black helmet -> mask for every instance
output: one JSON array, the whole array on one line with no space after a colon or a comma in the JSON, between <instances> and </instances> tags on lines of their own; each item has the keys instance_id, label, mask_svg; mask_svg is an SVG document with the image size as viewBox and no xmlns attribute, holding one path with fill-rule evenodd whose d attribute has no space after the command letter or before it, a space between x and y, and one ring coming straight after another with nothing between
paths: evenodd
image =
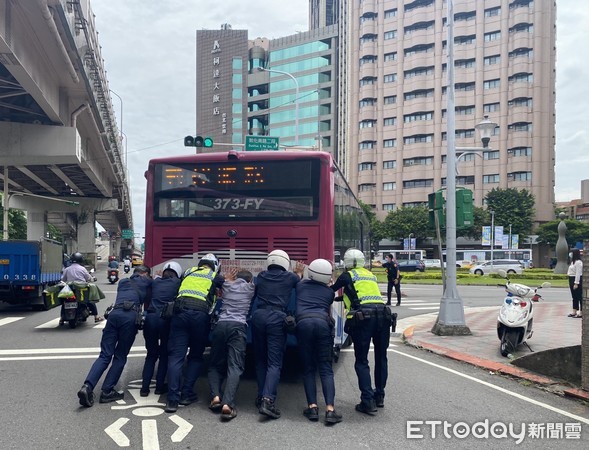
<instances>
[{"instance_id":1,"label":"black helmet","mask_svg":"<svg viewBox=\"0 0 589 450\"><path fill-rule=\"evenodd\" d=\"M70 259L72 262L81 263L83 262L83 256L80 252L76 252L71 255Z\"/></svg>"}]
</instances>

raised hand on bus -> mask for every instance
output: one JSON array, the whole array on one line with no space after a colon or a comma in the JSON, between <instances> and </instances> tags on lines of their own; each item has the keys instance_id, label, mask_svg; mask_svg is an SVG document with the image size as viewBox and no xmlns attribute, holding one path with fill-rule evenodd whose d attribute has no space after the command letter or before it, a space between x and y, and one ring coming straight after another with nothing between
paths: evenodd
<instances>
[{"instance_id":1,"label":"raised hand on bus","mask_svg":"<svg viewBox=\"0 0 589 450\"><path fill-rule=\"evenodd\" d=\"M296 261L295 264L295 268L294 266L293 272L297 274L301 278L303 277L305 268L306 266L304 262L302 261Z\"/></svg>"}]
</instances>

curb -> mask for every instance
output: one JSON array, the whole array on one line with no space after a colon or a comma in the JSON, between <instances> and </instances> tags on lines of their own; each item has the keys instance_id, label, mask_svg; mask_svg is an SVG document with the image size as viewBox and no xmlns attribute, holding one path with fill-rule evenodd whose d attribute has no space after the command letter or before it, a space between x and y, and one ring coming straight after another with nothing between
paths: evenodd
<instances>
[{"instance_id":1,"label":"curb","mask_svg":"<svg viewBox=\"0 0 589 450\"><path fill-rule=\"evenodd\" d=\"M402 338L405 343L415 348L424 349L436 354L455 360L464 362L483 369L525 380L545 386L562 384L562 382L509 365L489 360L453 350L437 345L420 341L414 337L415 326L410 326L403 331ZM575 388L567 388L562 391L565 396L571 397L582 400L589 401L589 392Z\"/></svg>"}]
</instances>

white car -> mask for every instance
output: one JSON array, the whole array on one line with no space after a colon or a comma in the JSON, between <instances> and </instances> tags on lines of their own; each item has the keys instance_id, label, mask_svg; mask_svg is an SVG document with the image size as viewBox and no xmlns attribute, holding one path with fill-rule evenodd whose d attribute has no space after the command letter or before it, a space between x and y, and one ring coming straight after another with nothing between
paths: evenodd
<instances>
[{"instance_id":1,"label":"white car","mask_svg":"<svg viewBox=\"0 0 589 450\"><path fill-rule=\"evenodd\" d=\"M424 259L423 262L427 270L431 268L434 269L440 269L441 267L441 260L439 259Z\"/></svg>"},{"instance_id":2,"label":"white car","mask_svg":"<svg viewBox=\"0 0 589 450\"><path fill-rule=\"evenodd\" d=\"M509 274L519 274L523 273L523 265L517 260L502 259L496 260L483 262L479 264L474 265L470 270L470 274L482 275L486 275L492 273L497 273L498 269L502 269Z\"/></svg>"}]
</instances>

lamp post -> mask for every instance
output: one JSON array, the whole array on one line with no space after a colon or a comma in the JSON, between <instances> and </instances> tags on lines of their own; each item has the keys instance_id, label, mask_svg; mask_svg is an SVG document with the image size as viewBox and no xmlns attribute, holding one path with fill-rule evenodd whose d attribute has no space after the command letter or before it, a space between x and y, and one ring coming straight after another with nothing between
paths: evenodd
<instances>
[{"instance_id":1,"label":"lamp post","mask_svg":"<svg viewBox=\"0 0 589 450\"><path fill-rule=\"evenodd\" d=\"M457 290L456 279L456 165L457 161L456 152L480 152L487 150L491 135L497 125L486 118L474 128L480 131L483 148L456 148L455 143L455 113L454 90L454 40L453 25L454 19L453 0L447 0L447 72L448 76L447 87L447 170L446 185L447 189L446 210L446 283L443 295L441 299L439 315L431 331L437 335L470 335L471 333L465 322L463 302Z\"/></svg>"},{"instance_id":2,"label":"lamp post","mask_svg":"<svg viewBox=\"0 0 589 450\"><path fill-rule=\"evenodd\" d=\"M491 216L491 271L493 267L494 255L495 235L494 217L495 213L494 210L490 210Z\"/></svg>"},{"instance_id":3,"label":"lamp post","mask_svg":"<svg viewBox=\"0 0 589 450\"><path fill-rule=\"evenodd\" d=\"M512 251L512 224L509 224L509 231L508 250L508 259L511 259Z\"/></svg>"},{"instance_id":4,"label":"lamp post","mask_svg":"<svg viewBox=\"0 0 589 450\"><path fill-rule=\"evenodd\" d=\"M260 67L258 67L259 72L260 71L272 72L280 74L285 75L291 78L295 84L295 141L295 145L298 145L299 131L299 85L296 79L291 73L279 70Z\"/></svg>"}]
</instances>

